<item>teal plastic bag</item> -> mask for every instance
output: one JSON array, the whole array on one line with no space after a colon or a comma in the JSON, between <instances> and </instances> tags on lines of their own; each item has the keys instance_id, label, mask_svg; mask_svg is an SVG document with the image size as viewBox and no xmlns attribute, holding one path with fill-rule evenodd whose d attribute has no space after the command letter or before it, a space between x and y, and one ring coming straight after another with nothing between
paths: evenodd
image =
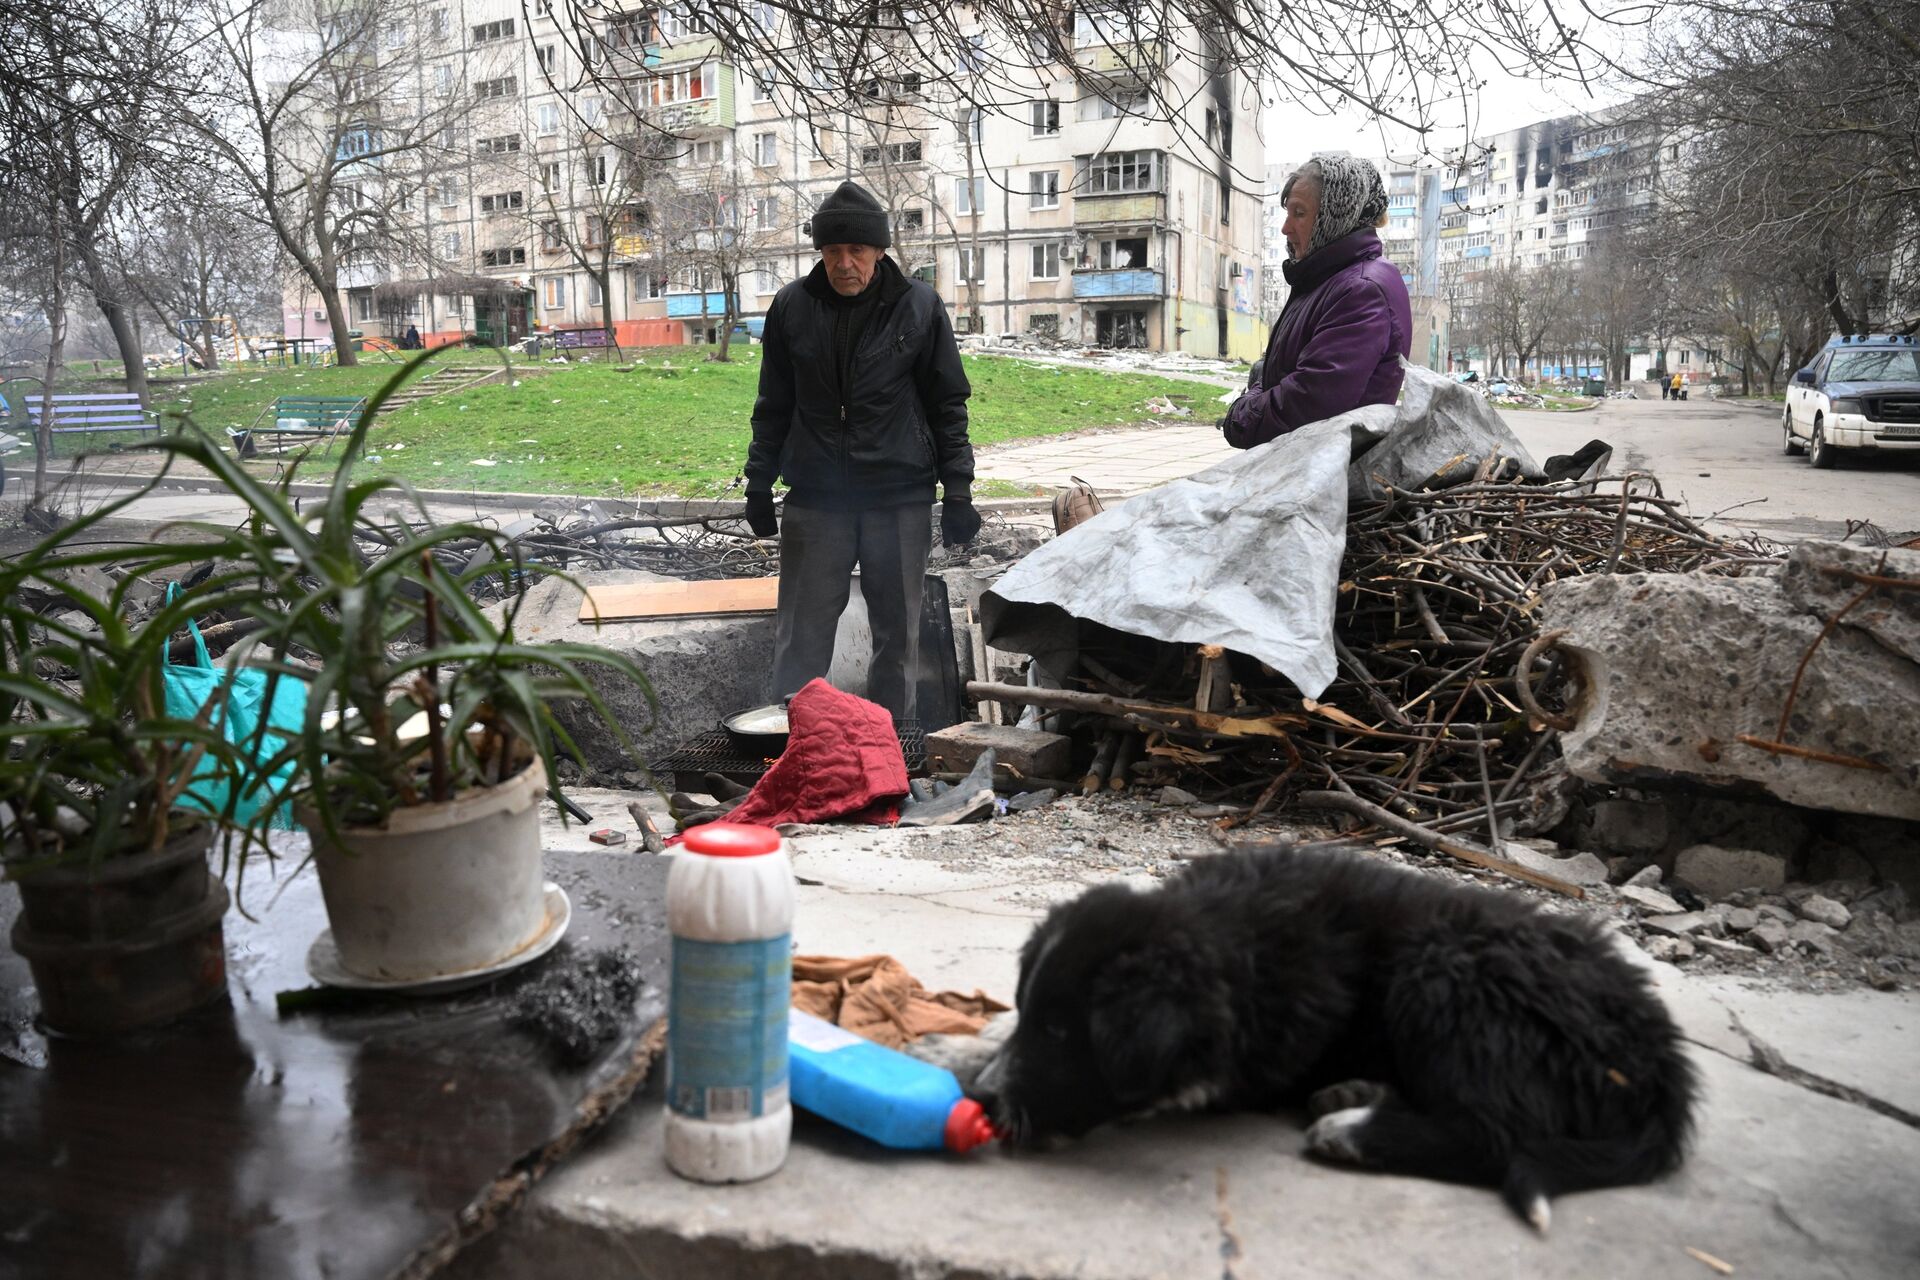
<instances>
[{"instance_id":1,"label":"teal plastic bag","mask_svg":"<svg viewBox=\"0 0 1920 1280\"><path fill-rule=\"evenodd\" d=\"M260 765L278 753L302 729L308 689L305 681L251 667L215 668L195 620L187 623L195 644L197 663L177 664L169 658L162 672L166 714L181 719L195 719L208 704L215 706L208 722L251 764L238 779L225 775L217 761L203 758L180 803L214 815L223 814L232 791L239 790L233 819L247 823L291 786L297 763L290 760L270 773L260 772ZM273 827L292 828L291 806L282 802L270 821ZM177 584L169 584L168 601L173 599Z\"/></svg>"}]
</instances>

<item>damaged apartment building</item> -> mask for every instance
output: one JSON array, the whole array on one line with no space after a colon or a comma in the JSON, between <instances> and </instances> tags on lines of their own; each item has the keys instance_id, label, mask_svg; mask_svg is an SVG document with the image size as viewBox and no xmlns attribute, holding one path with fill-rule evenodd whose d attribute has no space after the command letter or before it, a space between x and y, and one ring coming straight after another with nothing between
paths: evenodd
<instances>
[{"instance_id":1,"label":"damaged apartment building","mask_svg":"<svg viewBox=\"0 0 1920 1280\"><path fill-rule=\"evenodd\" d=\"M829 111L802 102L772 74L731 60L727 50L782 38L790 16L777 4L745 6L760 36L717 40L698 6L592 5L501 0L391 0L391 16L367 57L403 65L419 99L467 107L407 179L422 193L399 213L419 222L418 253L368 254L343 273L342 301L355 329L396 339L413 325L430 345L473 338L508 343L538 332L609 329L623 345L714 341L730 310L746 333L757 334L774 292L810 269L816 256L803 228L816 203L845 179L861 182L889 208L897 262L941 293L958 332L1252 359L1262 350L1260 220L1264 171L1254 89L1215 40L1197 31L1152 43L1100 9L1062 9L1058 31L1016 34L979 27L971 39L986 74L918 66L907 38L881 74ZM315 298L288 295L287 332L324 333L324 308ZM711 210L703 225L689 225L688 207Z\"/></svg>"}]
</instances>

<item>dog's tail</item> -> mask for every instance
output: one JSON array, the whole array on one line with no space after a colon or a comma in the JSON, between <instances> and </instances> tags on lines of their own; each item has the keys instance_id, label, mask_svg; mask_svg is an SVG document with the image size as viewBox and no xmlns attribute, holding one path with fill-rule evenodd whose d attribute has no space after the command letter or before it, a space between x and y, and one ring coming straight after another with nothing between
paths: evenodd
<instances>
[{"instance_id":1,"label":"dog's tail","mask_svg":"<svg viewBox=\"0 0 1920 1280\"><path fill-rule=\"evenodd\" d=\"M1656 1115L1636 1134L1598 1139L1554 1138L1529 1143L1514 1153L1501 1186L1502 1197L1512 1210L1545 1235L1551 1223L1550 1199L1564 1193L1647 1182L1679 1166L1691 1128L1684 1103L1678 1115Z\"/></svg>"}]
</instances>

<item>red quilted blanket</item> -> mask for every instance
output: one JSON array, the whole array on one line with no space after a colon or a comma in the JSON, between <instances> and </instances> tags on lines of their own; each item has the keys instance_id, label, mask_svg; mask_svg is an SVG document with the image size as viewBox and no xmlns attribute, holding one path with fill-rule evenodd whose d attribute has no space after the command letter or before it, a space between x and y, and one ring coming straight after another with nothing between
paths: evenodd
<instances>
[{"instance_id":1,"label":"red quilted blanket","mask_svg":"<svg viewBox=\"0 0 1920 1280\"><path fill-rule=\"evenodd\" d=\"M790 737L785 752L726 819L730 822L774 826L784 823L813 823L848 817L871 824L888 825L898 820L898 801L909 789L903 752L888 711L870 701L842 692L817 677L794 695L789 706Z\"/></svg>"}]
</instances>

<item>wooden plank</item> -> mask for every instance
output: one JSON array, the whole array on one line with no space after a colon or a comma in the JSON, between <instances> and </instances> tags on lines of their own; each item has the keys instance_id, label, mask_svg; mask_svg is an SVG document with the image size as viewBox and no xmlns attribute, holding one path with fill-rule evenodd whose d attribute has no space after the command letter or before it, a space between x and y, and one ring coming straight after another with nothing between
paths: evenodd
<instances>
[{"instance_id":1,"label":"wooden plank","mask_svg":"<svg viewBox=\"0 0 1920 1280\"><path fill-rule=\"evenodd\" d=\"M601 584L588 587L577 616L581 622L615 622L681 617L775 612L779 578L759 578L710 581L631 584Z\"/></svg>"}]
</instances>

